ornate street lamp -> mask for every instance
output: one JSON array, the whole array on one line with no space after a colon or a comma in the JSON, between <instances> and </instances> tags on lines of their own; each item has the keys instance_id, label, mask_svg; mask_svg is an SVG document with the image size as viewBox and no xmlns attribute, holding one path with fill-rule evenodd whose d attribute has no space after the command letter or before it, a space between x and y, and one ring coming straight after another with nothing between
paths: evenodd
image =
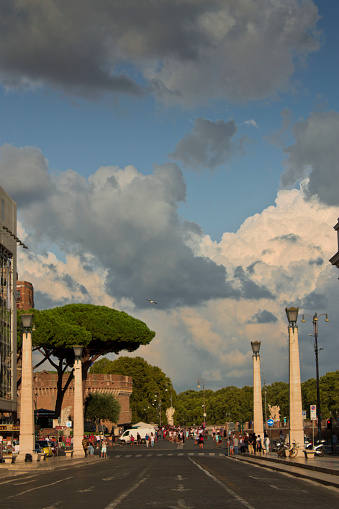
<instances>
[{"instance_id":1,"label":"ornate street lamp","mask_svg":"<svg viewBox=\"0 0 339 509\"><path fill-rule=\"evenodd\" d=\"M253 424L254 432L257 437L259 434L263 441L264 434L263 425L262 397L261 386L260 361L260 355L259 355L261 343L262 342L256 341L250 343L251 344L253 355L252 354L253 364Z\"/></svg>"},{"instance_id":2,"label":"ornate street lamp","mask_svg":"<svg viewBox=\"0 0 339 509\"><path fill-rule=\"evenodd\" d=\"M325 322L329 322L327 313L320 314L319 317L316 312L313 317L307 314L303 314L302 318L302 322L305 323L305 315L311 318L313 322L314 334L315 342L314 346L316 363L316 373L317 395L317 413L318 435L318 440L322 439L321 438L321 425L322 417L321 412L320 389L319 375L318 346L318 320L321 316L325 316Z\"/></svg>"},{"instance_id":3,"label":"ornate street lamp","mask_svg":"<svg viewBox=\"0 0 339 509\"><path fill-rule=\"evenodd\" d=\"M285 309L289 324L288 328L289 338L289 416L290 438L290 446L294 441L303 447L304 443L304 435L302 411L301 386L300 375L300 365L298 339L298 331L297 320L299 308L292 307Z\"/></svg>"},{"instance_id":4,"label":"ornate street lamp","mask_svg":"<svg viewBox=\"0 0 339 509\"><path fill-rule=\"evenodd\" d=\"M200 382L202 382L203 394L203 427L205 430L206 424L206 414L205 397L205 393L204 380L201 378L197 380L198 388L200 388L201 387Z\"/></svg>"},{"instance_id":5,"label":"ornate street lamp","mask_svg":"<svg viewBox=\"0 0 339 509\"><path fill-rule=\"evenodd\" d=\"M82 441L84 436L84 419L83 398L82 375L82 362L81 360L83 348L82 346L77 345L73 347L75 357L74 368L74 395L73 438L73 455L78 456L84 456L84 450L82 445Z\"/></svg>"},{"instance_id":6,"label":"ornate street lamp","mask_svg":"<svg viewBox=\"0 0 339 509\"><path fill-rule=\"evenodd\" d=\"M21 324L23 333L22 344L22 376L20 410L20 460L32 461L32 456L35 445L35 432L34 411L33 388L32 346L32 342L33 314L21 314Z\"/></svg>"}]
</instances>

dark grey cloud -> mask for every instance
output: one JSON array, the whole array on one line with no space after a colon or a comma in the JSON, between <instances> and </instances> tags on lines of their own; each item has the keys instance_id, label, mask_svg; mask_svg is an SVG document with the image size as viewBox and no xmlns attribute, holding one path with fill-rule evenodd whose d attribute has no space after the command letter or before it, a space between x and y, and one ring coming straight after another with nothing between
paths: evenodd
<instances>
[{"instance_id":1,"label":"dark grey cloud","mask_svg":"<svg viewBox=\"0 0 339 509\"><path fill-rule=\"evenodd\" d=\"M248 9L248 1L205 0L170 2L166 0L117 0L113 1L101 0L36 0L32 2L21 0L3 0L0 4L0 80L5 87L52 86L73 94L94 98L106 92L123 93L139 96L151 89L161 100L185 103L211 98L225 98L237 100L262 98L286 88L297 60L302 59L319 47L317 30L318 9L312 0L282 2L278 0L256 0L255 9Z\"/></svg>"},{"instance_id":2,"label":"dark grey cloud","mask_svg":"<svg viewBox=\"0 0 339 509\"><path fill-rule=\"evenodd\" d=\"M232 139L237 132L237 128L234 120L227 121L219 120L215 122L202 118L198 118L191 133L187 134L177 145L175 151L168 155L173 159L182 163L185 167L195 169L214 169L229 160L234 151Z\"/></svg>"},{"instance_id":3,"label":"dark grey cloud","mask_svg":"<svg viewBox=\"0 0 339 509\"><path fill-rule=\"evenodd\" d=\"M308 313L313 315L315 311L316 312L326 312L326 309L328 302L326 295L313 291L304 298L300 304L301 313L302 312Z\"/></svg>"},{"instance_id":4,"label":"dark grey cloud","mask_svg":"<svg viewBox=\"0 0 339 509\"><path fill-rule=\"evenodd\" d=\"M255 262L254 262L245 269L247 270L249 274L253 274L255 273L255 269L256 265L264 263L263 262L259 260Z\"/></svg>"},{"instance_id":5,"label":"dark grey cloud","mask_svg":"<svg viewBox=\"0 0 339 509\"><path fill-rule=\"evenodd\" d=\"M319 258L312 260L311 259L308 263L311 265L316 265L320 266L324 264L324 260L323 259L319 257Z\"/></svg>"},{"instance_id":6,"label":"dark grey cloud","mask_svg":"<svg viewBox=\"0 0 339 509\"><path fill-rule=\"evenodd\" d=\"M48 162L41 152L38 148L30 147L19 148L6 144L0 147L0 172L2 185L8 194L13 198L16 203L20 203L20 207L26 207L37 201L45 201L54 191L54 186L47 172Z\"/></svg>"},{"instance_id":7,"label":"dark grey cloud","mask_svg":"<svg viewBox=\"0 0 339 509\"><path fill-rule=\"evenodd\" d=\"M155 167L153 175L143 176L132 165L123 170L113 167L102 167L87 180L71 170L62 173L52 181L52 191L42 200L31 191L30 197L23 208L19 198L18 203L18 216L25 228L30 229L30 245L39 247L50 241L67 254L74 253L87 268L89 264L86 252L93 257L90 264L107 271L106 284L107 293L116 298L128 297L140 307L148 305L146 298L150 296L158 301L158 307L166 308L176 305L193 305L214 298L239 297L240 293L228 280L225 268L204 257L196 256L189 244L203 235L202 229L194 223L180 220L177 211L180 202L185 201L186 189L181 170L174 162ZM20 177L23 190L32 175L15 163L15 152L21 161L22 152L11 147L11 166L14 179ZM87 290L81 286L68 274L56 275L55 280L60 280L71 292L87 294ZM10 182L5 163L0 168L0 178L6 190ZM51 263L50 270L56 273L56 267ZM41 154L37 149L31 149L32 153ZM37 166L40 158L36 158Z\"/></svg>"},{"instance_id":8,"label":"dark grey cloud","mask_svg":"<svg viewBox=\"0 0 339 509\"><path fill-rule=\"evenodd\" d=\"M234 271L234 276L237 281L241 286L241 295L243 298L254 299L260 299L264 298L269 299L273 299L275 298L271 291L265 287L257 284L252 280L246 274L244 270L241 266L237 266Z\"/></svg>"},{"instance_id":9,"label":"dark grey cloud","mask_svg":"<svg viewBox=\"0 0 339 509\"><path fill-rule=\"evenodd\" d=\"M255 314L249 321L248 323L256 323L261 324L270 323L274 323L278 321L277 317L272 313L266 310L265 310Z\"/></svg>"},{"instance_id":10,"label":"dark grey cloud","mask_svg":"<svg viewBox=\"0 0 339 509\"><path fill-rule=\"evenodd\" d=\"M310 198L316 196L319 200L327 205L334 206L339 204L339 112L333 111L317 113L312 114L306 121L300 120L293 128L293 134L296 142L285 150L289 157L285 163L286 168L281 178L281 183L282 187L291 187L306 177L310 178L304 192Z\"/></svg>"},{"instance_id":11,"label":"dark grey cloud","mask_svg":"<svg viewBox=\"0 0 339 509\"><path fill-rule=\"evenodd\" d=\"M61 299L54 299L49 296L43 292L39 291L40 290L35 290L34 295L34 300L35 308L40 310L47 309L51 309L56 307L60 307L70 303L70 299L69 298Z\"/></svg>"},{"instance_id":12,"label":"dark grey cloud","mask_svg":"<svg viewBox=\"0 0 339 509\"><path fill-rule=\"evenodd\" d=\"M279 236L272 239L272 241L282 241L292 243L296 243L301 240L300 237L300 236L293 234L287 234L285 235Z\"/></svg>"}]
</instances>

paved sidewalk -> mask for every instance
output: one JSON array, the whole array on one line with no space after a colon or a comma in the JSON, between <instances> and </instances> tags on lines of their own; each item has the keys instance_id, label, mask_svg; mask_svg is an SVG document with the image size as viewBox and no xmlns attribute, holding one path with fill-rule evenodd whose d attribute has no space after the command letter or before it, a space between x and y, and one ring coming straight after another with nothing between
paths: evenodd
<instances>
[{"instance_id":1,"label":"paved sidewalk","mask_svg":"<svg viewBox=\"0 0 339 509\"><path fill-rule=\"evenodd\" d=\"M279 458L276 453L271 453L268 455L255 455L244 454L232 457L232 459L248 462L264 467L291 474L300 477L306 478L329 486L333 486L339 489L339 455L329 454L322 457L307 458L299 456L295 458Z\"/></svg>"},{"instance_id":2,"label":"paved sidewalk","mask_svg":"<svg viewBox=\"0 0 339 509\"><path fill-rule=\"evenodd\" d=\"M40 471L45 471L87 465L91 465L102 460L99 455L93 455L95 456L79 457L73 458L65 456L54 457L46 458L45 460L29 462L30 463L21 462L17 462L10 464L0 463L0 480L9 477L27 475L25 474Z\"/></svg>"}]
</instances>

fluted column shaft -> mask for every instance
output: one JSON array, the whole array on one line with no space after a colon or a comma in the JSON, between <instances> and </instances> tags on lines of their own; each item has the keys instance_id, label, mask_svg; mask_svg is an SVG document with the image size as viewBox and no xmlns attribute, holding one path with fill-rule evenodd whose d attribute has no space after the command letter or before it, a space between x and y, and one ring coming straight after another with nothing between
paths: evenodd
<instances>
[{"instance_id":1,"label":"fluted column shaft","mask_svg":"<svg viewBox=\"0 0 339 509\"><path fill-rule=\"evenodd\" d=\"M289 390L290 388L289 408L290 446L294 441L303 447L304 443L304 434L302 412L302 402L301 391L300 370L299 349L298 340L298 326L289 326L288 330L289 332Z\"/></svg>"}]
</instances>

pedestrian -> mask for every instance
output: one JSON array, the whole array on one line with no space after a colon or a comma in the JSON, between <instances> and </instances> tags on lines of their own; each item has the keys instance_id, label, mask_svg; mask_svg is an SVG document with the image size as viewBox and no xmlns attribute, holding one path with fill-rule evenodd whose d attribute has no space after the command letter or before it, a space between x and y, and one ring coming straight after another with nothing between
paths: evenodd
<instances>
[{"instance_id":1,"label":"pedestrian","mask_svg":"<svg viewBox=\"0 0 339 509\"><path fill-rule=\"evenodd\" d=\"M155 438L153 433L151 433L151 447L154 447Z\"/></svg>"},{"instance_id":2,"label":"pedestrian","mask_svg":"<svg viewBox=\"0 0 339 509\"><path fill-rule=\"evenodd\" d=\"M82 441L82 445L85 453L85 456L87 456L88 446L88 442L85 436Z\"/></svg>"},{"instance_id":3,"label":"pedestrian","mask_svg":"<svg viewBox=\"0 0 339 509\"><path fill-rule=\"evenodd\" d=\"M138 431L137 434L137 445L139 446L141 443L141 437Z\"/></svg>"},{"instance_id":4,"label":"pedestrian","mask_svg":"<svg viewBox=\"0 0 339 509\"><path fill-rule=\"evenodd\" d=\"M235 436L233 441L234 443L234 451L235 455L238 455L239 440L237 436Z\"/></svg>"},{"instance_id":5,"label":"pedestrian","mask_svg":"<svg viewBox=\"0 0 339 509\"><path fill-rule=\"evenodd\" d=\"M131 433L130 438L130 445L133 446L134 444L134 440L135 440L133 435Z\"/></svg>"},{"instance_id":6,"label":"pedestrian","mask_svg":"<svg viewBox=\"0 0 339 509\"><path fill-rule=\"evenodd\" d=\"M257 453L258 451L259 453L260 455L262 451L262 444L260 435L258 435L256 442Z\"/></svg>"},{"instance_id":7,"label":"pedestrian","mask_svg":"<svg viewBox=\"0 0 339 509\"><path fill-rule=\"evenodd\" d=\"M148 433L146 433L145 438L146 447L148 447L149 443L149 437Z\"/></svg>"},{"instance_id":8,"label":"pedestrian","mask_svg":"<svg viewBox=\"0 0 339 509\"><path fill-rule=\"evenodd\" d=\"M201 432L198 437L198 439L199 449L203 449L204 447L204 436L203 432Z\"/></svg>"},{"instance_id":9,"label":"pedestrian","mask_svg":"<svg viewBox=\"0 0 339 509\"><path fill-rule=\"evenodd\" d=\"M270 440L268 436L267 434L264 440L265 451L267 455L268 453L269 455L270 444Z\"/></svg>"},{"instance_id":10,"label":"pedestrian","mask_svg":"<svg viewBox=\"0 0 339 509\"><path fill-rule=\"evenodd\" d=\"M230 456L233 456L234 452L234 443L233 438L231 435L229 438L229 452Z\"/></svg>"},{"instance_id":11,"label":"pedestrian","mask_svg":"<svg viewBox=\"0 0 339 509\"><path fill-rule=\"evenodd\" d=\"M106 458L107 456L107 445L105 440L102 440L101 447L101 458Z\"/></svg>"},{"instance_id":12,"label":"pedestrian","mask_svg":"<svg viewBox=\"0 0 339 509\"><path fill-rule=\"evenodd\" d=\"M248 438L248 450L249 454L253 454L254 453L253 440L253 436L251 433Z\"/></svg>"}]
</instances>

